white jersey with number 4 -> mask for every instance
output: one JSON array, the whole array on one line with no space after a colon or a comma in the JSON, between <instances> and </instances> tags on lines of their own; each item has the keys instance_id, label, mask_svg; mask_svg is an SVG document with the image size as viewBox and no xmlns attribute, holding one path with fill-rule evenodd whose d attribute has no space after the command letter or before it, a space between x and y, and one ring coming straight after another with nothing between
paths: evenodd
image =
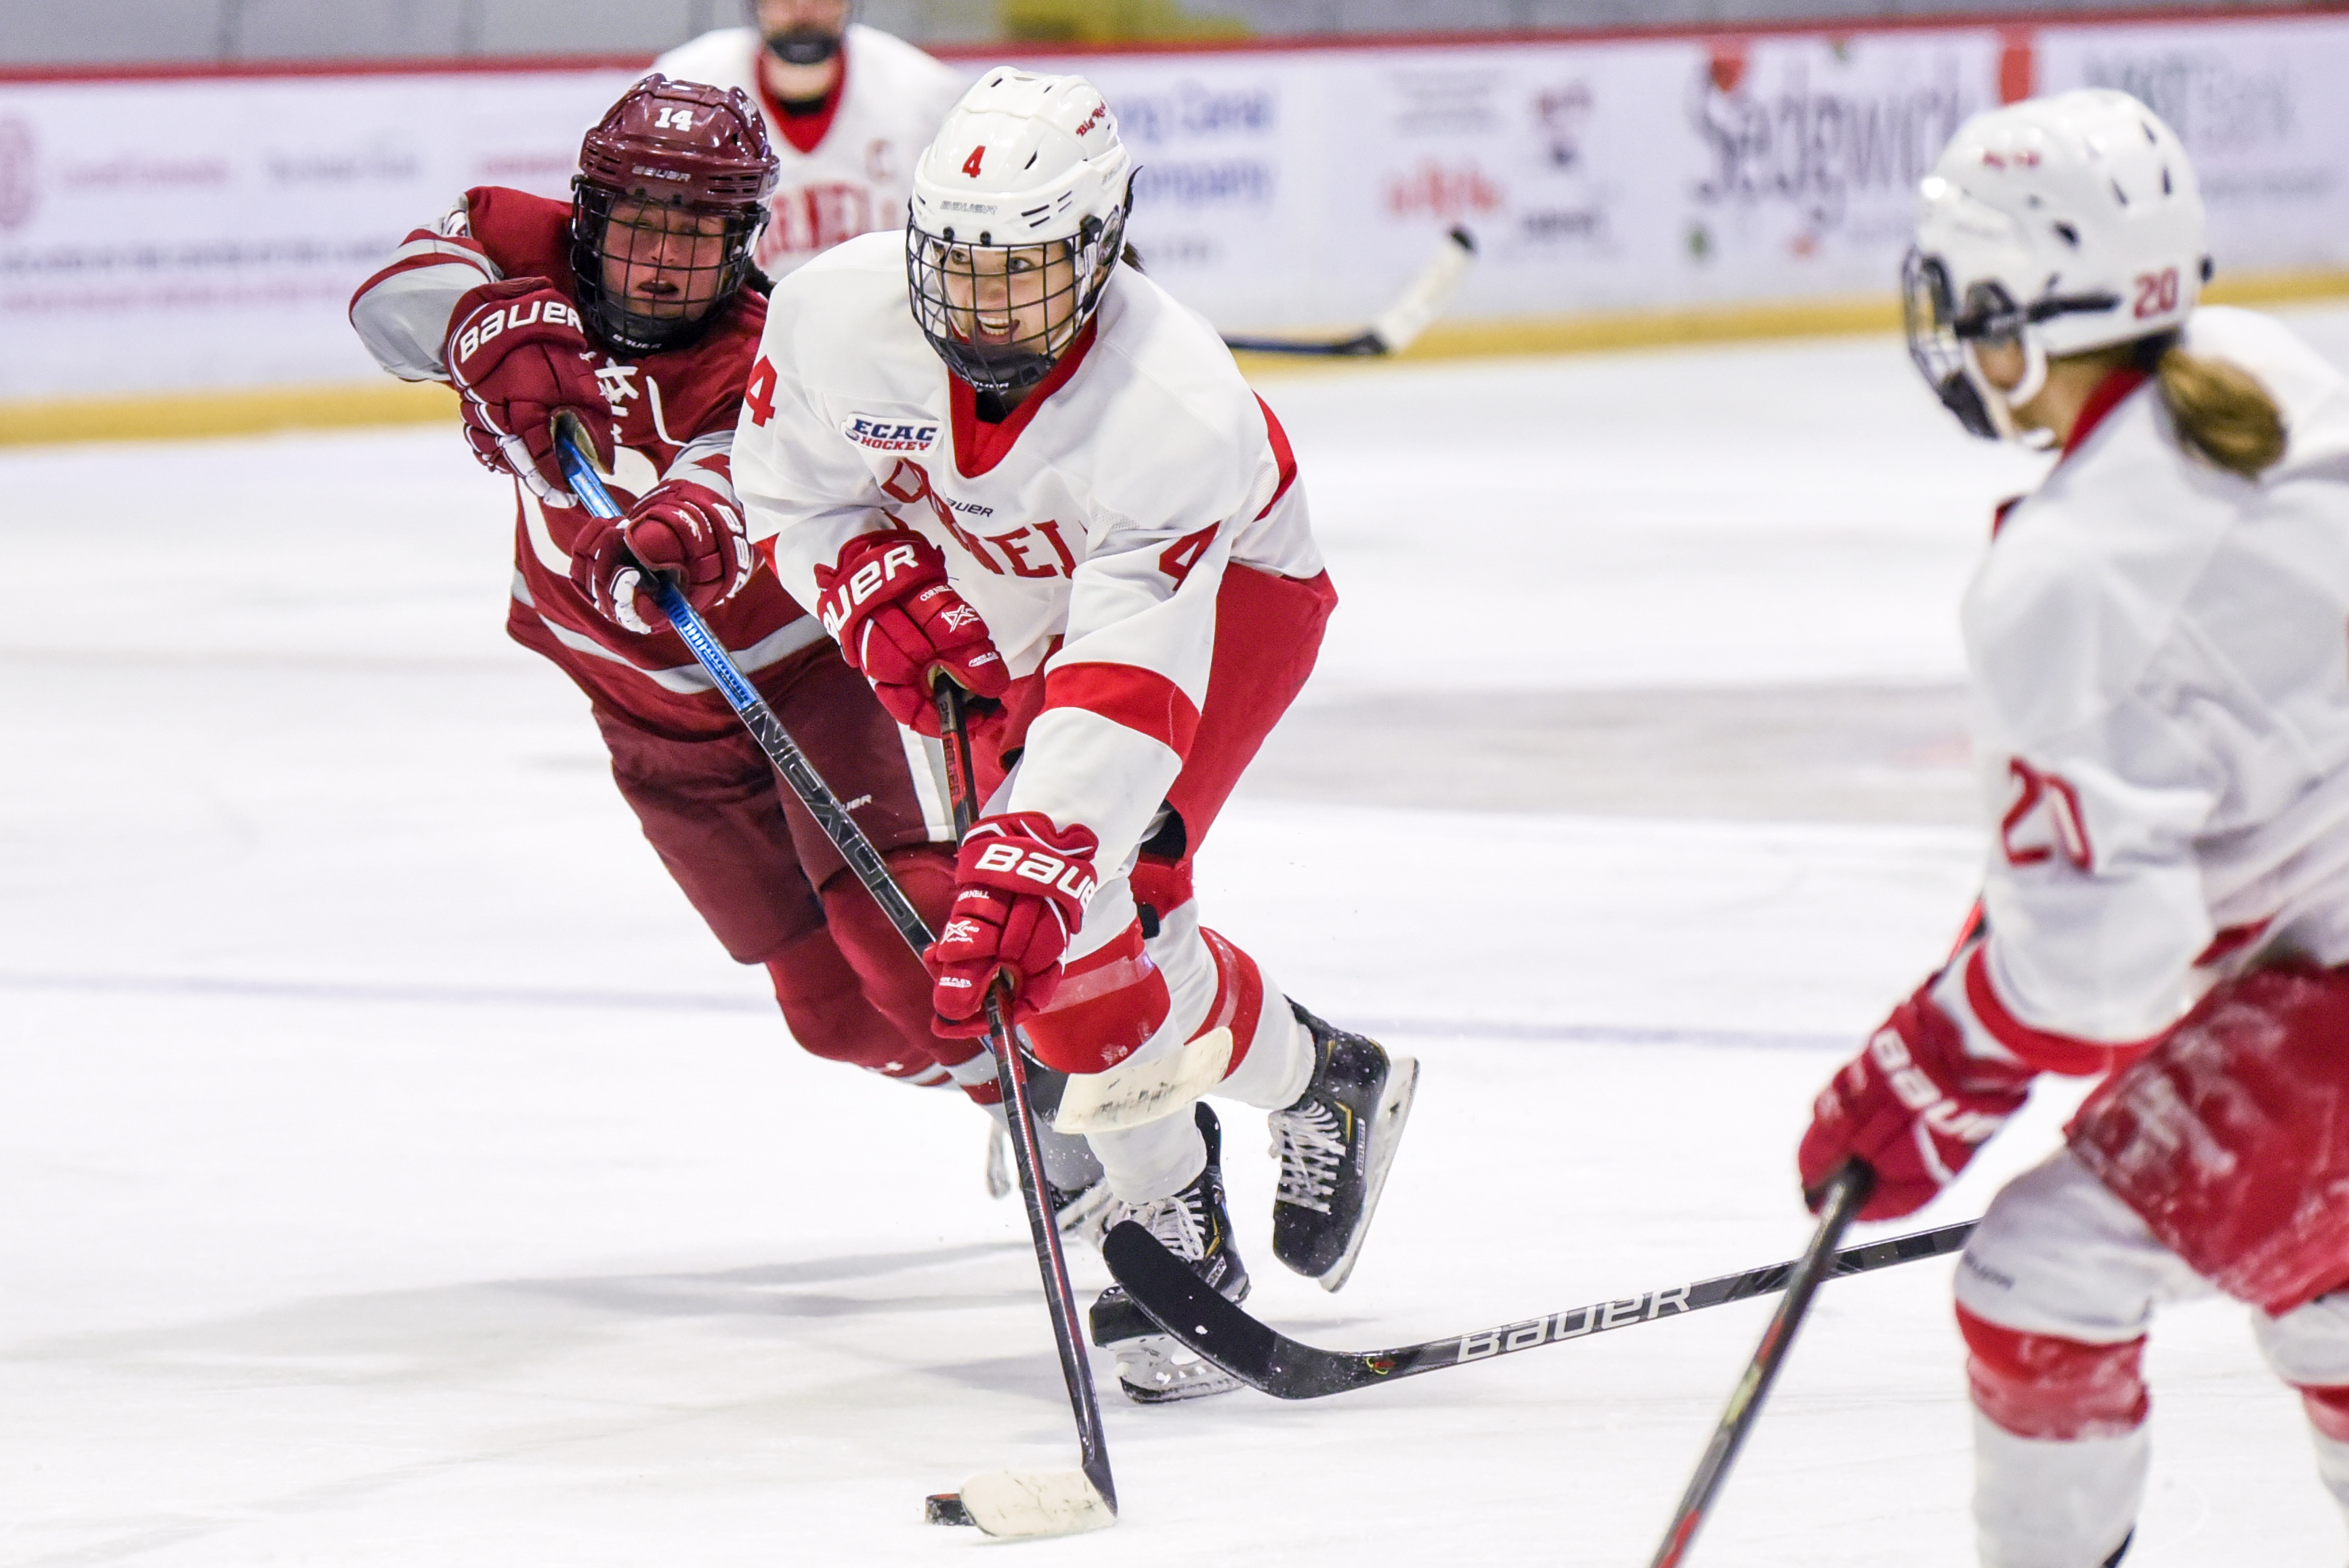
<instances>
[{"instance_id":1,"label":"white jersey with number 4","mask_svg":"<svg viewBox=\"0 0 2349 1568\"><path fill-rule=\"evenodd\" d=\"M770 278L780 278L822 252L861 233L902 228L910 197L913 164L968 84L966 76L892 35L858 24L850 26L843 41L843 78L829 114L789 118L761 81L763 41L752 27L726 28L703 35L658 57L652 69L667 76L744 91L759 106L781 170L770 204L771 221L756 244L755 261Z\"/></svg>"},{"instance_id":2,"label":"white jersey with number 4","mask_svg":"<svg viewBox=\"0 0 2349 1568\"><path fill-rule=\"evenodd\" d=\"M733 474L750 524L787 590L816 604L815 573L857 535L896 526L919 531L943 551L954 587L978 611L1015 678L1043 673L1043 698L1005 810L1038 810L1095 831L1105 874L1132 851L1175 777L1206 691L1220 584L1228 563L1303 581L1323 572L1285 433L1248 387L1214 328L1143 275L1121 265L1111 276L1093 322L1008 421L980 422L968 387L951 378L911 317L900 239L875 234L841 246L777 285L738 431Z\"/></svg>"},{"instance_id":3,"label":"white jersey with number 4","mask_svg":"<svg viewBox=\"0 0 2349 1568\"><path fill-rule=\"evenodd\" d=\"M2028 1060L2145 1038L2168 1026L2213 979L2257 955L2296 952L2325 964L2349 963L2349 389L2339 374L2273 320L2239 309L2204 308L2189 318L2184 346L2250 371L2284 412L2288 454L2256 482L2224 473L2184 449L2154 383L2137 385L2093 422L2035 492L2009 511L1969 592L1962 615L1974 694L1974 742L1992 831L1985 892L1988 940L1942 977L1936 998Z\"/></svg>"}]
</instances>

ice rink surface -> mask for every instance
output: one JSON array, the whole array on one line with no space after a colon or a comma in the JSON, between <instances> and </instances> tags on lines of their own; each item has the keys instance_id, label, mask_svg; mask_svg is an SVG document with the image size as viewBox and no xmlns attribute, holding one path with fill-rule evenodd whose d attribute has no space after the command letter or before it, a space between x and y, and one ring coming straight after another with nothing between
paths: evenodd
<instances>
[{"instance_id":1,"label":"ice rink surface","mask_svg":"<svg viewBox=\"0 0 2349 1568\"><path fill-rule=\"evenodd\" d=\"M1159 1409L1104 1399L1125 1518L1112 1534L998 1549L920 1522L922 1497L980 1469L1071 1463L1070 1429L1017 1205L984 1197L977 1111L804 1057L670 886L608 781L583 698L502 636L512 499L441 429L0 454L0 545L9 562L0 862L0 1564L482 1568L947 1563L990 1549L1044 1563L1644 1563L1768 1311L1752 1303L1313 1404L1237 1395ZM1255 1112L1226 1110L1228 1172L1260 1315L1318 1344L1371 1349L1648 1290L1792 1255L1807 1234L1790 1167L1809 1100L1836 1059L1942 954L1969 903L1981 845L1964 785L1955 605L1995 499L2030 484L2041 461L1967 440L1918 386L1896 342L1862 341L1388 368L1266 381L1297 448L1343 602L1314 686L1217 830L1201 865L1202 907L1301 1000L1423 1057L1423 1097L1362 1265L1340 1297L1286 1275L1268 1255L1269 1167ZM1694 1560L1752 1568L1969 1564L1967 1419L1945 1260L1829 1285ZM2295 1400L2260 1367L2238 1308L2212 1302L2173 1310L2153 1336L2157 1475L2130 1568L2338 1565L2343 1528L2315 1484ZM2046 1094L1913 1229L1976 1213L1999 1180L2047 1153L2071 1096ZM2349 312L2294 317L2334 359L2349 363Z\"/></svg>"}]
</instances>

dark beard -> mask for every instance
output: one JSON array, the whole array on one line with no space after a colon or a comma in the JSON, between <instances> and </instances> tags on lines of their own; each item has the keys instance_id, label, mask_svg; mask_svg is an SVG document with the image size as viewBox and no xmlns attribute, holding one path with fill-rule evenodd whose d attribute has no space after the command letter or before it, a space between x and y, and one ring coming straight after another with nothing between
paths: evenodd
<instances>
[{"instance_id":1,"label":"dark beard","mask_svg":"<svg viewBox=\"0 0 2349 1568\"><path fill-rule=\"evenodd\" d=\"M840 53L842 36L817 28L803 26L764 36L765 47L778 59L792 66L802 67L822 65Z\"/></svg>"}]
</instances>

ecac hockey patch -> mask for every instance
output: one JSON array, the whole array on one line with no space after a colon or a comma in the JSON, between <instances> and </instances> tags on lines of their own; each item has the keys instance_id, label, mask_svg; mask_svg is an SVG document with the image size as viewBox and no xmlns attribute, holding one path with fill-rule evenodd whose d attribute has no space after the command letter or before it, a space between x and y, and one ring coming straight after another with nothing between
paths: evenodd
<instances>
[{"instance_id":1,"label":"ecac hockey patch","mask_svg":"<svg viewBox=\"0 0 2349 1568\"><path fill-rule=\"evenodd\" d=\"M926 450L936 443L941 428L935 420L857 414L852 416L840 426L843 434L854 443L877 451L907 453Z\"/></svg>"}]
</instances>

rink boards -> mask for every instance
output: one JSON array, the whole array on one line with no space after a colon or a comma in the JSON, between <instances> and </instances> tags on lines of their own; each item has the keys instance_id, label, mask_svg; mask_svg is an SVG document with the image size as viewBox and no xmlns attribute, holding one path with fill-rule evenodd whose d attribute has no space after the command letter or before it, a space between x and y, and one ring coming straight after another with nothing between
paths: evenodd
<instances>
[{"instance_id":1,"label":"rink boards","mask_svg":"<svg viewBox=\"0 0 2349 1568\"><path fill-rule=\"evenodd\" d=\"M1917 179L1965 116L2017 96L2091 84L2134 90L2175 124L2202 170L2221 283L2299 294L2349 287L2349 16L2237 15L2057 26L1882 26L1708 35L1542 36L1014 57L1092 76L1116 109L1138 165L1133 236L1154 274L1228 331L1358 325L1420 267L1445 227L1468 226L1482 253L1431 352L1557 348L1884 325ZM167 432L437 417L437 406L383 386L344 320L348 294L401 238L476 183L563 193L581 131L642 65L601 60L525 67L444 65L0 74L0 444L156 428ZM999 56L957 57L973 75Z\"/></svg>"}]
</instances>

